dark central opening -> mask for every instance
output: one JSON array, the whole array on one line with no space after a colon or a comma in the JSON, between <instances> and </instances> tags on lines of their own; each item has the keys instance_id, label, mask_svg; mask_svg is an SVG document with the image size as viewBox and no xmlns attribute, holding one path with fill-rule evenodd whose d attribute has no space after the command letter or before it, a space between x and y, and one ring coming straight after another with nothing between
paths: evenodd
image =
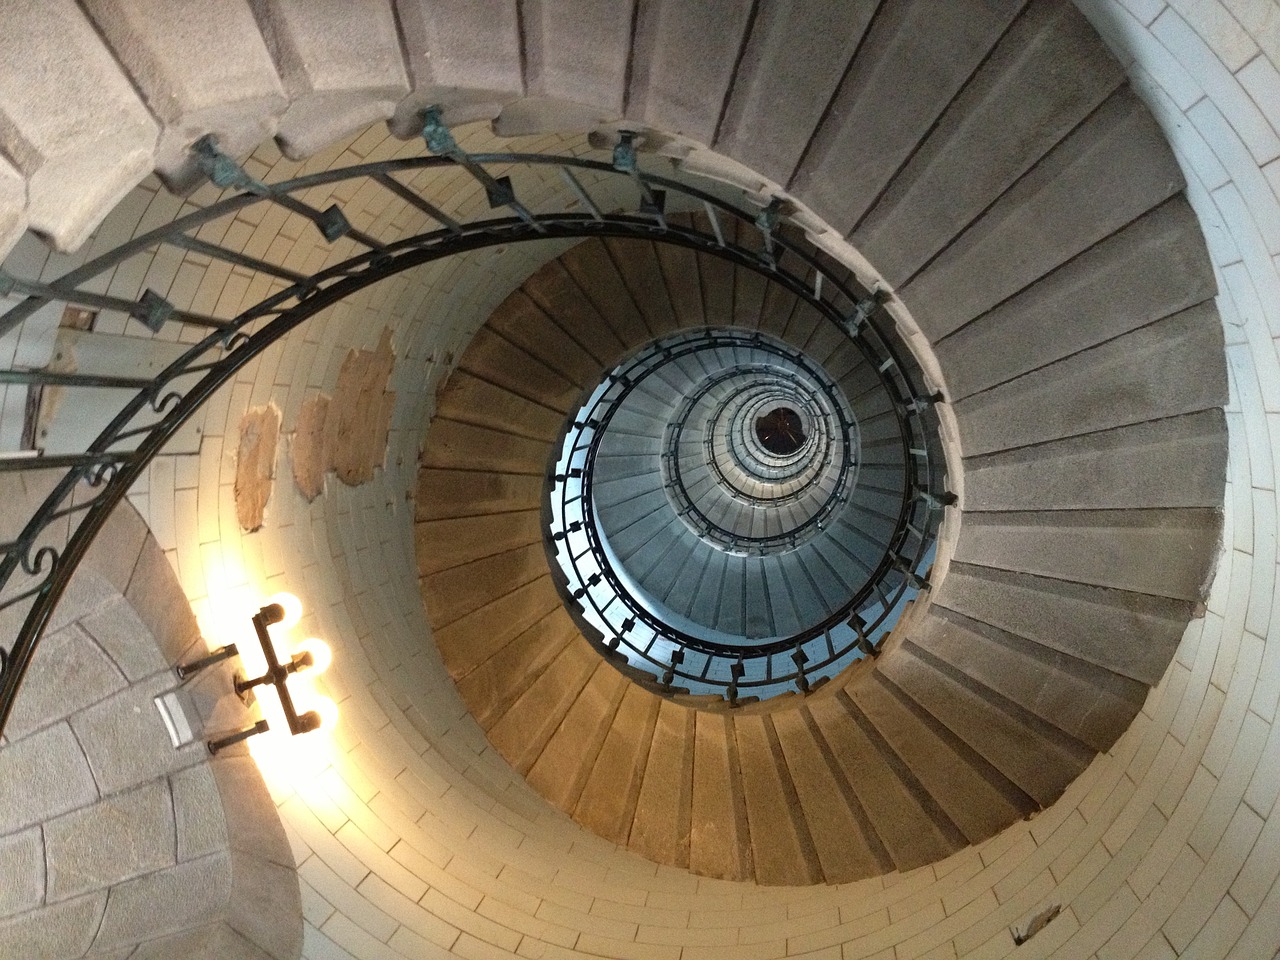
<instances>
[{"instance_id":1,"label":"dark central opening","mask_svg":"<svg viewBox=\"0 0 1280 960\"><path fill-rule=\"evenodd\" d=\"M804 443L806 439L799 414L789 407L781 406L756 419L755 428L757 437L766 450L775 455L785 456L795 453Z\"/></svg>"}]
</instances>

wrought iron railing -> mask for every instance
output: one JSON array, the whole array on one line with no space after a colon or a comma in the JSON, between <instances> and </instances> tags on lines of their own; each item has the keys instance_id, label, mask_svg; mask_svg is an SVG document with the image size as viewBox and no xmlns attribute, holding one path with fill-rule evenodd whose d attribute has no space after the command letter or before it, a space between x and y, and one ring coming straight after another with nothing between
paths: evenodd
<instances>
[{"instance_id":1,"label":"wrought iron railing","mask_svg":"<svg viewBox=\"0 0 1280 960\"><path fill-rule=\"evenodd\" d=\"M508 153L467 154L432 110L425 115L423 134L430 155L347 167L270 184L254 179L206 138L193 148L203 170L218 187L241 191L142 234L48 282L0 273L0 294L24 298L0 317L0 336L15 329L49 303L62 303L123 312L155 331L176 323L195 340L153 377L16 369L0 370L0 385L62 388L73 411L81 390L118 390L124 399L106 427L81 450L45 456L37 450L0 456L0 472L51 471L57 479L13 539L0 545L0 617L22 619L15 637L0 639L0 732L51 615L95 535L153 459L213 394L271 345L326 308L386 278L436 260L493 246L534 240L599 236L644 237L707 252L759 271L817 304L832 321L878 341L869 317L875 303L844 286L831 268L784 236L785 209L779 200L759 213L724 200L712 186L702 190L681 179L643 171L630 134L623 134L610 162L575 157ZM104 275L128 261L164 248L178 248L270 278L279 289L227 319L179 308L149 289L135 300L102 293ZM348 238L357 250L340 262L312 274L196 236L200 228L259 205L281 207L310 221L328 243ZM372 184L412 206L435 223L431 230L389 243L355 226L337 204L320 209L306 202L307 191L350 181ZM483 187L490 209L463 223L402 182L405 176L426 169L462 169ZM554 170L566 187L565 203L548 210L523 201L513 185L520 170ZM666 216L670 198L707 214L710 232L675 226ZM928 403L903 381L904 418L923 418ZM759 242L751 247L732 243L726 228L736 222L749 223ZM632 200L620 212L616 209L616 178L622 178ZM904 378L893 351L885 348L892 378ZM937 487L925 481L920 496L934 497Z\"/></svg>"}]
</instances>

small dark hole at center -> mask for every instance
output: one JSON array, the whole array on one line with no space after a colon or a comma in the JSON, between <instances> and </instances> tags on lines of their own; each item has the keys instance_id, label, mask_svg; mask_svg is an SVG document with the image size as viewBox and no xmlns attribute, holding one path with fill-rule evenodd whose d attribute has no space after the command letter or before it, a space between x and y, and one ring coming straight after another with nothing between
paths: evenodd
<instances>
[{"instance_id":1,"label":"small dark hole at center","mask_svg":"<svg viewBox=\"0 0 1280 960\"><path fill-rule=\"evenodd\" d=\"M788 407L778 407L755 420L755 430L757 437L764 448L774 455L785 456L792 454L801 448L806 439L799 413Z\"/></svg>"}]
</instances>

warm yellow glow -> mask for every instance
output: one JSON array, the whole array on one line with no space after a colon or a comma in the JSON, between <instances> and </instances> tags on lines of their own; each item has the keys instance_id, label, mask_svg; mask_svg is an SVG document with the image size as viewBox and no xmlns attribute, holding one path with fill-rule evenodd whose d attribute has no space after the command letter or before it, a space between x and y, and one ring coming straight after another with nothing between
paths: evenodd
<instances>
[{"instance_id":1,"label":"warm yellow glow","mask_svg":"<svg viewBox=\"0 0 1280 960\"><path fill-rule=\"evenodd\" d=\"M290 630L300 622L303 611L302 603L296 595L286 592L279 592L268 599L264 605L279 604L284 610L284 619L275 626L281 630Z\"/></svg>"},{"instance_id":2,"label":"warm yellow glow","mask_svg":"<svg viewBox=\"0 0 1280 960\"><path fill-rule=\"evenodd\" d=\"M328 697L318 696L308 701L306 705L308 709L317 711L321 718L321 726L315 733L324 734L333 730L337 723L339 711L335 702Z\"/></svg>"},{"instance_id":3,"label":"warm yellow glow","mask_svg":"<svg viewBox=\"0 0 1280 960\"><path fill-rule=\"evenodd\" d=\"M313 665L306 671L312 675L321 673L329 667L332 661L332 653L327 643L317 637L310 637L295 646L295 652L310 652L313 658Z\"/></svg>"}]
</instances>

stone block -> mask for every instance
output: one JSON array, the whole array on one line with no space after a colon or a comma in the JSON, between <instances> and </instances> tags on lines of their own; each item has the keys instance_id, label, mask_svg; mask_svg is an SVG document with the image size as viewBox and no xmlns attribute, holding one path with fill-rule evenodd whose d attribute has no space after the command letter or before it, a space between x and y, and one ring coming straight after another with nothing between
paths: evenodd
<instances>
[{"instance_id":1,"label":"stone block","mask_svg":"<svg viewBox=\"0 0 1280 960\"><path fill-rule=\"evenodd\" d=\"M933 329L925 332L936 340L935 350L945 378L948 398L954 402L1214 297L1216 284L1195 214L1183 197L1175 197L959 330Z\"/></svg>"},{"instance_id":2,"label":"stone block","mask_svg":"<svg viewBox=\"0 0 1280 960\"><path fill-rule=\"evenodd\" d=\"M0 155L0 259L4 258L16 244L27 227L27 189L25 180L18 170Z\"/></svg>"},{"instance_id":3,"label":"stone block","mask_svg":"<svg viewBox=\"0 0 1280 960\"><path fill-rule=\"evenodd\" d=\"M173 864L175 852L174 816L167 781L160 780L132 791L107 797L92 805L45 823L44 828L48 870L48 901L54 902L106 887Z\"/></svg>"},{"instance_id":4,"label":"stone block","mask_svg":"<svg viewBox=\"0 0 1280 960\"><path fill-rule=\"evenodd\" d=\"M71 719L72 725L92 769L94 778L104 794L116 792L188 766L207 755L203 743L197 742L177 750L173 748L170 737L154 701L155 697L176 686L177 680L167 671L133 685L81 712Z\"/></svg>"},{"instance_id":5,"label":"stone block","mask_svg":"<svg viewBox=\"0 0 1280 960\"><path fill-rule=\"evenodd\" d=\"M227 922L231 928L276 960L292 960L300 956L302 946L303 918L298 875L291 862L287 866L265 860L253 852L233 850L231 856L232 884L230 900L227 907Z\"/></svg>"},{"instance_id":6,"label":"stone block","mask_svg":"<svg viewBox=\"0 0 1280 960\"><path fill-rule=\"evenodd\" d=\"M318 3L305 0L249 0L290 102L279 123L277 136L285 155L295 160L306 157L334 141L377 120L389 117L409 91L394 14L389 0L375 0L362 4L358 16L351 16L350 5L332 0Z\"/></svg>"},{"instance_id":7,"label":"stone block","mask_svg":"<svg viewBox=\"0 0 1280 960\"><path fill-rule=\"evenodd\" d=\"M754 875L745 801L730 718L717 714L696 711L692 793L690 868L701 875L733 880L752 879Z\"/></svg>"},{"instance_id":8,"label":"stone block","mask_svg":"<svg viewBox=\"0 0 1280 960\"><path fill-rule=\"evenodd\" d=\"M878 5L867 0L802 0L788 4L762 7L756 12L733 79L732 88L713 147L781 185L789 182L804 149L820 121L849 64Z\"/></svg>"},{"instance_id":9,"label":"stone block","mask_svg":"<svg viewBox=\"0 0 1280 960\"><path fill-rule=\"evenodd\" d=\"M233 850L249 853L266 862L293 869L294 861L277 809L254 761L246 756L217 757L210 764L220 798L229 843Z\"/></svg>"},{"instance_id":10,"label":"stone block","mask_svg":"<svg viewBox=\"0 0 1280 960\"><path fill-rule=\"evenodd\" d=\"M1207 509L1168 509L1156 510L1059 511L982 513L966 511L953 558L963 562L1185 600L1202 600L1219 545L1222 521L1220 512Z\"/></svg>"},{"instance_id":11,"label":"stone block","mask_svg":"<svg viewBox=\"0 0 1280 960\"><path fill-rule=\"evenodd\" d=\"M1123 82L1123 70L1074 6L1054 0L1034 0L1019 16L851 236L852 242L892 284L901 284L955 237L1068 134Z\"/></svg>"},{"instance_id":12,"label":"stone block","mask_svg":"<svg viewBox=\"0 0 1280 960\"><path fill-rule=\"evenodd\" d=\"M664 699L660 703L628 843L629 847L652 860L687 868L689 859L693 790L694 731L695 711Z\"/></svg>"},{"instance_id":13,"label":"stone block","mask_svg":"<svg viewBox=\"0 0 1280 960\"><path fill-rule=\"evenodd\" d=\"M1093 509L1177 507L1218 507L1222 504L1227 458L1226 420L1220 410L1209 411L1145 423L966 460L964 507L968 510Z\"/></svg>"},{"instance_id":14,"label":"stone block","mask_svg":"<svg viewBox=\"0 0 1280 960\"><path fill-rule=\"evenodd\" d=\"M751 5L743 0L726 3L689 2L685 0L657 0L640 4L633 42L630 84L627 95L626 113L629 120L637 120L662 131L684 135L702 144L712 143L750 18Z\"/></svg>"},{"instance_id":15,"label":"stone block","mask_svg":"<svg viewBox=\"0 0 1280 960\"><path fill-rule=\"evenodd\" d=\"M166 669L168 664L146 626L127 600L120 596L81 621L80 625L112 659L115 665L129 681L134 681Z\"/></svg>"},{"instance_id":16,"label":"stone block","mask_svg":"<svg viewBox=\"0 0 1280 960\"><path fill-rule=\"evenodd\" d=\"M90 948L103 915L107 895L106 891L99 891L83 897L31 911L0 923L0 955L9 958L38 958L42 960L79 960Z\"/></svg>"},{"instance_id":17,"label":"stone block","mask_svg":"<svg viewBox=\"0 0 1280 960\"><path fill-rule=\"evenodd\" d=\"M631 684L627 688L573 813L575 819L598 835L621 845L626 845L630 832L642 783L646 773L645 761L648 757L660 702L658 696Z\"/></svg>"},{"instance_id":18,"label":"stone block","mask_svg":"<svg viewBox=\"0 0 1280 960\"><path fill-rule=\"evenodd\" d=\"M584 385L575 383L564 373L485 327L477 333L459 364L460 369L499 385L512 392L562 413L568 413L578 398Z\"/></svg>"},{"instance_id":19,"label":"stone block","mask_svg":"<svg viewBox=\"0 0 1280 960\"><path fill-rule=\"evenodd\" d=\"M177 663L179 658L199 636L199 628L188 602L166 557L154 539L148 538L142 547L125 596L158 644L166 661L171 664Z\"/></svg>"},{"instance_id":20,"label":"stone block","mask_svg":"<svg viewBox=\"0 0 1280 960\"><path fill-rule=\"evenodd\" d=\"M50 617L46 632L56 631L73 622L82 619L107 604L118 596L118 592L111 583L90 569L80 565L77 569Z\"/></svg>"},{"instance_id":21,"label":"stone block","mask_svg":"<svg viewBox=\"0 0 1280 960\"><path fill-rule=\"evenodd\" d=\"M967 457L1195 412L1224 404L1227 399L1226 369L1222 356L1222 331L1214 304L1207 302L953 404L963 449Z\"/></svg>"},{"instance_id":22,"label":"stone block","mask_svg":"<svg viewBox=\"0 0 1280 960\"><path fill-rule=\"evenodd\" d=\"M497 514L515 510L540 509L544 478L541 474L516 474L468 470L423 468L419 473L419 483L416 501L416 515L418 520Z\"/></svg>"},{"instance_id":23,"label":"stone block","mask_svg":"<svg viewBox=\"0 0 1280 960\"><path fill-rule=\"evenodd\" d=\"M0 917L6 917L35 908L43 902L45 894L45 854L43 833L37 826L20 832L0 837L0 876L6 878L0 888Z\"/></svg>"},{"instance_id":24,"label":"stone block","mask_svg":"<svg viewBox=\"0 0 1280 960\"><path fill-rule=\"evenodd\" d=\"M173 960L176 956L187 960L281 960L260 947L255 945L221 920L198 928L144 942L136 948L136 952L128 952L129 960Z\"/></svg>"},{"instance_id":25,"label":"stone block","mask_svg":"<svg viewBox=\"0 0 1280 960\"><path fill-rule=\"evenodd\" d=\"M575 809L626 690L629 685L619 672L599 658L595 672L578 694L565 717L527 774L529 784L555 805L567 811Z\"/></svg>"},{"instance_id":26,"label":"stone block","mask_svg":"<svg viewBox=\"0 0 1280 960\"><path fill-rule=\"evenodd\" d=\"M1128 88L1122 88L1064 139L909 282L896 291L923 329L955 328L986 311L1180 191L1185 186L1179 167L1149 111ZM1050 222L1056 229L1043 229Z\"/></svg>"},{"instance_id":27,"label":"stone block","mask_svg":"<svg viewBox=\"0 0 1280 960\"><path fill-rule=\"evenodd\" d=\"M125 686L125 681L111 660L78 625L73 624L40 640L5 729L11 738L20 738L30 731L64 719L79 710L106 697Z\"/></svg>"},{"instance_id":28,"label":"stone block","mask_svg":"<svg viewBox=\"0 0 1280 960\"><path fill-rule=\"evenodd\" d=\"M494 429L510 428L519 430L523 435L550 442L555 440L564 424L564 415L502 387L489 382L462 369L457 369L451 375L438 396L437 415Z\"/></svg>"},{"instance_id":29,"label":"stone block","mask_svg":"<svg viewBox=\"0 0 1280 960\"><path fill-rule=\"evenodd\" d=\"M1150 685L1158 682L1177 646L1190 615L1191 603L1129 592L953 563L934 600L937 605Z\"/></svg>"},{"instance_id":30,"label":"stone block","mask_svg":"<svg viewBox=\"0 0 1280 960\"><path fill-rule=\"evenodd\" d=\"M225 909L231 893L231 867L229 854L219 853L157 871L114 886L94 944L96 948L107 948L199 927L219 917Z\"/></svg>"},{"instance_id":31,"label":"stone block","mask_svg":"<svg viewBox=\"0 0 1280 960\"><path fill-rule=\"evenodd\" d=\"M232 156L244 156L275 132L277 120L288 104L282 84L246 0L203 0L178 6L159 0L88 0L84 7L118 57L161 126L156 152L156 168L169 185L180 188L193 184L198 174L188 148L204 134L214 134L221 149Z\"/></svg>"},{"instance_id":32,"label":"stone block","mask_svg":"<svg viewBox=\"0 0 1280 960\"><path fill-rule=\"evenodd\" d=\"M959 91L1024 3L991 4L981 0L893 0L882 5L793 178L790 188L844 236L852 230ZM891 100L892 110L883 108Z\"/></svg>"},{"instance_id":33,"label":"stone block","mask_svg":"<svg viewBox=\"0 0 1280 960\"><path fill-rule=\"evenodd\" d=\"M182 862L226 849L228 842L228 830L222 802L214 775L215 763L200 764L172 775L170 781L176 832L177 861Z\"/></svg>"},{"instance_id":34,"label":"stone block","mask_svg":"<svg viewBox=\"0 0 1280 960\"><path fill-rule=\"evenodd\" d=\"M0 748L0 834L6 834L28 825L41 822L94 801L99 795L85 755L68 725L60 723L22 739L11 742Z\"/></svg>"},{"instance_id":35,"label":"stone block","mask_svg":"<svg viewBox=\"0 0 1280 960\"><path fill-rule=\"evenodd\" d=\"M573 129L584 130L621 116L631 38L631 3L626 0L532 0L521 5L521 27L523 32L525 99L505 107L495 123L495 130L501 137Z\"/></svg>"},{"instance_id":36,"label":"stone block","mask_svg":"<svg viewBox=\"0 0 1280 960\"><path fill-rule=\"evenodd\" d=\"M526 510L504 514L418 522L414 528L419 575L422 576L531 544L542 544L542 528L540 511Z\"/></svg>"},{"instance_id":37,"label":"stone block","mask_svg":"<svg viewBox=\"0 0 1280 960\"><path fill-rule=\"evenodd\" d=\"M550 451L546 442L532 440L509 433L437 418L431 425L427 446L423 455L423 466L454 470L489 471L518 474L535 475L541 480L548 463ZM513 503L508 509L518 508Z\"/></svg>"},{"instance_id":38,"label":"stone block","mask_svg":"<svg viewBox=\"0 0 1280 960\"><path fill-rule=\"evenodd\" d=\"M519 17L516 0L396 0L395 7L405 47L405 61L412 90L397 107L390 123L393 133L405 138L421 135L422 114L427 107L438 104L444 108L446 122L453 124L496 117L504 104L521 96L525 85L521 71L521 43Z\"/></svg>"},{"instance_id":39,"label":"stone block","mask_svg":"<svg viewBox=\"0 0 1280 960\"><path fill-rule=\"evenodd\" d=\"M91 569L110 583L122 595L126 590L143 543L149 534L147 525L131 502L126 499L121 501L112 511L103 527L90 545L81 564L82 568Z\"/></svg>"},{"instance_id":40,"label":"stone block","mask_svg":"<svg viewBox=\"0 0 1280 960\"><path fill-rule=\"evenodd\" d=\"M0 61L7 65L0 83L4 121L0 147L27 181L27 218L31 228L49 237L59 250L76 249L116 203L152 169L158 127L131 84L86 17L72 0L21 0L6 11L7 28L0 39Z\"/></svg>"},{"instance_id":41,"label":"stone block","mask_svg":"<svg viewBox=\"0 0 1280 960\"><path fill-rule=\"evenodd\" d=\"M484 558L434 574L421 580L422 592L434 625L444 626L486 605L514 588L530 582L548 572L548 562L542 542L531 544Z\"/></svg>"}]
</instances>

